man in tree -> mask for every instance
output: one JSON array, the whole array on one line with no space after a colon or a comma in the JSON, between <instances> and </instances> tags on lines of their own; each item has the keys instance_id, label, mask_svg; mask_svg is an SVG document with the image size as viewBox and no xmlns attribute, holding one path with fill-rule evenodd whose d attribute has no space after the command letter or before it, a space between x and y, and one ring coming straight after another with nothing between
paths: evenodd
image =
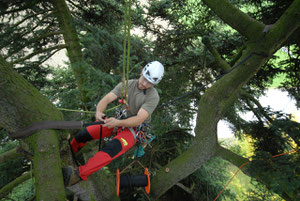
<instances>
[{"instance_id":1,"label":"man in tree","mask_svg":"<svg viewBox=\"0 0 300 201\"><path fill-rule=\"evenodd\" d=\"M96 153L93 157L88 160L87 164L77 167L79 168L65 167L63 169L64 182L67 187L75 184L81 180L87 180L88 176L107 165L114 159L118 157L130 149L137 141L136 136L137 134L136 127L144 123L149 123L151 119L151 115L158 104L159 100L159 96L156 90L153 86L161 81L164 73L164 68L162 64L156 60L147 64L143 69L139 78L134 80L129 80L128 85L128 103L127 118L106 118L104 112L108 104L121 97L125 89L122 89L122 83L120 83L110 92L101 99L97 105L96 114L96 121L103 121L104 125L95 125L89 126L78 133L71 142L72 151L75 153L89 141L100 138L100 133L102 128L102 138L108 137L117 132L117 135L102 150Z\"/></svg>"}]
</instances>

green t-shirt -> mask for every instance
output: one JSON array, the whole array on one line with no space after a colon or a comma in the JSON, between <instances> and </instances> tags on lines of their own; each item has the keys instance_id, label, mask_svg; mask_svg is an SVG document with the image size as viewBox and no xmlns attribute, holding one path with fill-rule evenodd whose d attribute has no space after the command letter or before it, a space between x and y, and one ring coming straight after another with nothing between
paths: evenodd
<instances>
[{"instance_id":1,"label":"green t-shirt","mask_svg":"<svg viewBox=\"0 0 300 201\"><path fill-rule=\"evenodd\" d=\"M145 120L145 123L149 123L151 119L151 115L154 110L158 104L160 98L159 97L158 93L154 87L152 87L146 90L146 91L138 89L138 80L129 80L128 83L128 99L129 111L127 111L127 115L130 117L131 116L136 116L140 108L142 108L148 112L149 113L149 117ZM111 92L118 96L120 98L122 95L122 83L119 83Z\"/></svg>"}]
</instances>

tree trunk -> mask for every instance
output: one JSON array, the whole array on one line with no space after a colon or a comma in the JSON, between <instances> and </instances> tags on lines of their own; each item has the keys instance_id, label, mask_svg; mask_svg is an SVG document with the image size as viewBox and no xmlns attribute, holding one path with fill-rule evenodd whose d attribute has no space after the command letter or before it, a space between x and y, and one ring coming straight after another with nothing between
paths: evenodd
<instances>
[{"instance_id":1,"label":"tree trunk","mask_svg":"<svg viewBox=\"0 0 300 201\"><path fill-rule=\"evenodd\" d=\"M81 48L79 40L73 20L70 12L65 0L52 0L52 1L60 28L63 32L63 36L67 47L68 56L70 60L71 66L77 81L77 85L81 93L81 99L84 104L90 101L90 99L87 95L87 89L83 86L87 83L88 75L85 63L82 56Z\"/></svg>"},{"instance_id":2,"label":"tree trunk","mask_svg":"<svg viewBox=\"0 0 300 201\"><path fill-rule=\"evenodd\" d=\"M21 76L13 70L11 66L0 56L0 127L4 128L9 132L14 132L23 128L35 122L50 120L61 120L63 115L56 109L52 103L39 93L39 91L30 84ZM34 162L33 160L34 169L36 193L37 200L66 200L61 168L61 161L59 153L58 142L57 136L58 132L51 130L46 130L37 133L34 135L20 142L23 148L24 149L34 154Z\"/></svg>"},{"instance_id":3,"label":"tree trunk","mask_svg":"<svg viewBox=\"0 0 300 201\"><path fill-rule=\"evenodd\" d=\"M177 158L172 161L160 170L156 176L152 179L152 196L156 199L163 194L170 188L181 180L195 171L207 160L214 156L217 148L217 123L225 114L227 110L233 103L240 90L255 74L266 60L278 49L282 46L284 42L300 25L299 18L300 0L296 0L276 23L270 29L257 48L256 45L257 41L262 34L264 27L259 23L239 11L238 10L239 17L231 17L231 14L237 13L237 9L233 7L225 0L204 0L205 3L212 9L228 24L232 26L250 39L246 49L240 60L243 59L251 53L254 47L256 52L266 56L254 55L237 68L217 81L202 97L198 106L197 121L195 132L196 136L195 141L187 151ZM241 24L247 23L251 25L252 29L244 29ZM171 168L169 173L165 173L163 169L167 167Z\"/></svg>"}]
</instances>

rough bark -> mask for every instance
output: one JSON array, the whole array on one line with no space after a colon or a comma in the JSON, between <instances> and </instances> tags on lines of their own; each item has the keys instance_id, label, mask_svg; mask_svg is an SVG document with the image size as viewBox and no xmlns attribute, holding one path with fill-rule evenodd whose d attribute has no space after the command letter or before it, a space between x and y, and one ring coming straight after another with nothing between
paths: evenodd
<instances>
[{"instance_id":1,"label":"rough bark","mask_svg":"<svg viewBox=\"0 0 300 201\"><path fill-rule=\"evenodd\" d=\"M233 103L242 87L251 79L261 66L275 51L282 46L284 42L300 25L299 18L300 1L296 0L276 23L271 27L269 31L265 36L263 40L256 49L256 53L262 53L266 56L254 55L237 68L217 81L201 98L198 108L195 132L196 136L195 141L187 151L177 158L173 160L159 171L156 176L151 180L153 181L152 196L156 199L166 192L170 188L181 180L195 171L207 160L215 155L217 144L217 123L225 114L227 110ZM229 6L227 1L208 1L204 0L223 20L253 40L249 42L240 60L244 58L251 53L253 49L256 45L254 39L260 38L263 30L262 24L252 20L250 20L243 16L228 17L224 15L233 13L232 6ZM165 167L170 167L170 172L165 174L164 170ZM245 22L251 29L243 26Z\"/></svg>"},{"instance_id":2,"label":"rough bark","mask_svg":"<svg viewBox=\"0 0 300 201\"><path fill-rule=\"evenodd\" d=\"M65 0L50 0L53 4L57 18L60 28L63 32L63 36L65 41L65 44L67 44L67 50L72 69L76 78L77 84L78 87L81 93L81 99L83 103L87 103L90 99L87 95L87 91L84 86L84 83L87 83L86 80L88 77L87 73L87 69L85 67L82 55L81 48L75 26L70 12Z\"/></svg>"},{"instance_id":3,"label":"rough bark","mask_svg":"<svg viewBox=\"0 0 300 201\"><path fill-rule=\"evenodd\" d=\"M35 88L16 72L12 68L1 56L0 59L0 126L4 128L9 132L14 132L23 128L36 122L48 120L61 120L62 116L52 103L39 93L39 91ZM65 200L65 194L62 176L61 163L58 146L57 132L52 130L44 130L20 142L23 148L27 151L34 153L34 162L33 160L37 200ZM52 197L48 197L51 193Z\"/></svg>"}]
</instances>

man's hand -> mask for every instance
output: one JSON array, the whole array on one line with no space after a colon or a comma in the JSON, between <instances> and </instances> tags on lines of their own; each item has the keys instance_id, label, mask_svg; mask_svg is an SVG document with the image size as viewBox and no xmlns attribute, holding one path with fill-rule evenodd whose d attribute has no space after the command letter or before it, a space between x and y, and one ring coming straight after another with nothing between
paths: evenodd
<instances>
[{"instance_id":1,"label":"man's hand","mask_svg":"<svg viewBox=\"0 0 300 201\"><path fill-rule=\"evenodd\" d=\"M105 121L105 114L101 112L96 111L96 116L95 114L96 121Z\"/></svg>"},{"instance_id":2,"label":"man's hand","mask_svg":"<svg viewBox=\"0 0 300 201\"><path fill-rule=\"evenodd\" d=\"M113 128L117 126L117 127L120 126L120 120L113 118L108 118L104 120L105 125L104 123L103 126L104 127Z\"/></svg>"}]
</instances>

